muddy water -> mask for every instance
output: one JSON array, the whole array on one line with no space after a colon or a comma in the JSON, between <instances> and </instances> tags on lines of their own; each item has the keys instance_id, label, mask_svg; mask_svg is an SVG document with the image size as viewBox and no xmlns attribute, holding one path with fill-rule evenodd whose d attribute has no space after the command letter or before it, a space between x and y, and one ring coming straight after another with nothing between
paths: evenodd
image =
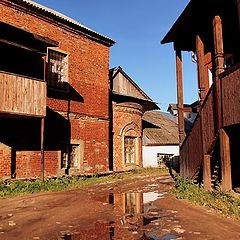
<instances>
[{"instance_id":1,"label":"muddy water","mask_svg":"<svg viewBox=\"0 0 240 240\"><path fill-rule=\"evenodd\" d=\"M158 186L149 184L148 186L138 191L131 191L118 193L112 192L107 193L105 197L101 198L106 200L103 201L103 205L110 205L109 219L99 219L84 228L77 229L72 232L68 230L61 232L58 239L69 240L92 239L102 239L106 240L123 239L140 239L144 240L177 239L182 239L179 233L176 236L176 232L183 232L176 217L176 211L173 211L159 208L156 204L156 200L161 201L167 194L166 192L150 191Z\"/></svg>"},{"instance_id":2,"label":"muddy water","mask_svg":"<svg viewBox=\"0 0 240 240\"><path fill-rule=\"evenodd\" d=\"M172 187L172 180L170 176L166 174L164 175L135 177L134 179L113 181L111 182L101 183L78 190L64 191L56 193L43 193L24 196L8 199L4 199L0 201L0 240L7 240L87 240L91 239L104 240L125 240L138 239L142 240L173 239L198 240L206 239L209 240L233 240L240 239L240 222L219 216L213 213L192 205L184 201L180 201L167 193Z\"/></svg>"}]
</instances>

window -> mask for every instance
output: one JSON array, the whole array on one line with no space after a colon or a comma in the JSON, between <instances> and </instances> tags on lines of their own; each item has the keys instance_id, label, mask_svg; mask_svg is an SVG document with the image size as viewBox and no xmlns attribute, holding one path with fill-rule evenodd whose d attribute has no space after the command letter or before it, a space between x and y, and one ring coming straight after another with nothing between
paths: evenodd
<instances>
[{"instance_id":1,"label":"window","mask_svg":"<svg viewBox=\"0 0 240 240\"><path fill-rule=\"evenodd\" d=\"M170 166L168 165L172 162L171 161L174 154L167 154L161 153L157 153L157 162L159 167L161 167Z\"/></svg>"},{"instance_id":2,"label":"window","mask_svg":"<svg viewBox=\"0 0 240 240\"><path fill-rule=\"evenodd\" d=\"M79 168L80 152L80 145L78 144L71 144L64 149L61 154L61 168Z\"/></svg>"},{"instance_id":3,"label":"window","mask_svg":"<svg viewBox=\"0 0 240 240\"><path fill-rule=\"evenodd\" d=\"M125 164L134 164L135 162L135 144L136 138L132 137L124 137L124 156Z\"/></svg>"},{"instance_id":4,"label":"window","mask_svg":"<svg viewBox=\"0 0 240 240\"><path fill-rule=\"evenodd\" d=\"M60 88L66 88L67 77L68 71L68 63L67 54L50 49L48 51L48 63L47 78L47 82L49 87Z\"/></svg>"}]
</instances>

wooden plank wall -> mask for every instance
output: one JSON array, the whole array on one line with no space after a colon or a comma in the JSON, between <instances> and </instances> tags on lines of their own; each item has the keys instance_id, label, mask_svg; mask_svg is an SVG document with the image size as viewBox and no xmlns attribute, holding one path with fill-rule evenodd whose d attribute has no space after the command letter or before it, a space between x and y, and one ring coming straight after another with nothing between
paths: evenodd
<instances>
[{"instance_id":1,"label":"wooden plank wall","mask_svg":"<svg viewBox=\"0 0 240 240\"><path fill-rule=\"evenodd\" d=\"M186 138L181 147L180 153L181 157L181 175L186 178L192 178L201 164L204 155L211 153L213 145L216 139L219 129L215 129L215 125L214 124L217 118L216 114L214 110L214 93L213 88L211 88L201 108L198 116L191 131ZM240 96L239 92L240 86L240 65L237 65L221 74L219 79L221 88L221 97L219 100L222 107L222 114L221 116L223 124L222 126L225 127L240 123Z\"/></svg>"},{"instance_id":2,"label":"wooden plank wall","mask_svg":"<svg viewBox=\"0 0 240 240\"><path fill-rule=\"evenodd\" d=\"M132 96L137 98L141 98L145 99L146 97L137 89L136 88L131 82L122 75L122 73L119 73L116 77L115 81L113 81L113 90L118 93L125 95Z\"/></svg>"},{"instance_id":3,"label":"wooden plank wall","mask_svg":"<svg viewBox=\"0 0 240 240\"><path fill-rule=\"evenodd\" d=\"M179 163L185 165L182 169L182 171L181 175L186 178L187 177L192 178L197 172L201 164L202 158L203 157L201 133L201 123L200 118L199 118L195 120L194 126L181 147L180 151L181 159L181 163Z\"/></svg>"},{"instance_id":4,"label":"wooden plank wall","mask_svg":"<svg viewBox=\"0 0 240 240\"><path fill-rule=\"evenodd\" d=\"M214 127L214 122L216 118L215 114L214 105L214 92L212 87L209 91L206 101L203 104L201 111L202 126L203 146L204 155L205 154L207 154L209 150L210 146L214 140L214 139L216 135Z\"/></svg>"},{"instance_id":5,"label":"wooden plank wall","mask_svg":"<svg viewBox=\"0 0 240 240\"><path fill-rule=\"evenodd\" d=\"M0 113L9 114L28 116L42 117L46 116L46 82L25 77L7 73L3 72L0 72Z\"/></svg>"},{"instance_id":6,"label":"wooden plank wall","mask_svg":"<svg viewBox=\"0 0 240 240\"><path fill-rule=\"evenodd\" d=\"M240 66L237 67L239 68L231 70L231 69L225 74L222 75L224 76L220 79L222 84L222 101L223 121L223 126L228 126L240 123L240 95L239 91L240 87Z\"/></svg>"}]
</instances>

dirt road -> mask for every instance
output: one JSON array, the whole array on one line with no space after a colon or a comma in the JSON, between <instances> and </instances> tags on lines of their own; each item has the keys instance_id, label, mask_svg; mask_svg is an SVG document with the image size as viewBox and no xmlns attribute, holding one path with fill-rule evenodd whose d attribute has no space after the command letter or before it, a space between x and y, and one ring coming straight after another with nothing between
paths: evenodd
<instances>
[{"instance_id":1,"label":"dirt road","mask_svg":"<svg viewBox=\"0 0 240 240\"><path fill-rule=\"evenodd\" d=\"M131 180L119 180L115 182L100 184L79 190L50 193L37 194L9 199L0 200L0 240L28 240L33 239L50 240L54 239L73 240L96 239L100 240L127 239L157 240L164 239L209 239L216 240L221 239L226 240L235 239L240 239L240 222L225 218L198 207L191 205L185 201L181 201L176 199L167 192L172 187L172 178L167 174L164 175L137 177Z\"/></svg>"}]
</instances>

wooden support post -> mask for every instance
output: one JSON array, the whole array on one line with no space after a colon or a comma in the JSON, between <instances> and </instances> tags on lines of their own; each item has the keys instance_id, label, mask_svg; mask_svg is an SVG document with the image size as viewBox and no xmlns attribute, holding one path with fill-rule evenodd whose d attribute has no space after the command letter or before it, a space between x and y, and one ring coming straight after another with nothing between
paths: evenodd
<instances>
[{"instance_id":1,"label":"wooden support post","mask_svg":"<svg viewBox=\"0 0 240 240\"><path fill-rule=\"evenodd\" d=\"M224 129L220 129L219 133L220 141L220 152L221 162L222 180L222 190L225 191L231 191L232 189L232 185L231 168L230 149L230 145L229 138L225 130Z\"/></svg>"},{"instance_id":2,"label":"wooden support post","mask_svg":"<svg viewBox=\"0 0 240 240\"><path fill-rule=\"evenodd\" d=\"M222 28L222 24L220 16L215 16L214 20L213 21L214 39L214 45L215 63L216 66L215 71L215 76L218 77L218 75L224 71L224 56L223 43Z\"/></svg>"},{"instance_id":3,"label":"wooden support post","mask_svg":"<svg viewBox=\"0 0 240 240\"><path fill-rule=\"evenodd\" d=\"M202 105L204 98L205 100L206 95L207 79L205 62L204 45L202 40L200 36L198 34L196 37L196 48L197 60L198 76L198 80L199 96L200 102Z\"/></svg>"},{"instance_id":4,"label":"wooden support post","mask_svg":"<svg viewBox=\"0 0 240 240\"><path fill-rule=\"evenodd\" d=\"M44 118L42 118L41 121L41 178L43 182L44 180L44 169L45 171L44 162Z\"/></svg>"},{"instance_id":5,"label":"wooden support post","mask_svg":"<svg viewBox=\"0 0 240 240\"><path fill-rule=\"evenodd\" d=\"M203 174L204 188L206 191L210 191L212 190L211 185L211 164L210 159L211 159L210 155L204 155L203 164Z\"/></svg>"},{"instance_id":6,"label":"wooden support post","mask_svg":"<svg viewBox=\"0 0 240 240\"><path fill-rule=\"evenodd\" d=\"M215 110L217 119L216 120L216 130L219 130L222 126L222 114L221 93L221 85L219 77L219 74L223 72L224 70L224 58L223 43L222 28L222 24L220 16L215 16L214 21L213 19L214 45L214 51L215 69L214 73L215 73L214 85L215 103Z\"/></svg>"},{"instance_id":7,"label":"wooden support post","mask_svg":"<svg viewBox=\"0 0 240 240\"><path fill-rule=\"evenodd\" d=\"M182 57L181 52L180 50L176 50L176 67L177 85L177 93L178 111L178 124L179 134L179 138L180 146L183 142L184 138L184 123L183 104L183 92L182 73Z\"/></svg>"}]
</instances>

